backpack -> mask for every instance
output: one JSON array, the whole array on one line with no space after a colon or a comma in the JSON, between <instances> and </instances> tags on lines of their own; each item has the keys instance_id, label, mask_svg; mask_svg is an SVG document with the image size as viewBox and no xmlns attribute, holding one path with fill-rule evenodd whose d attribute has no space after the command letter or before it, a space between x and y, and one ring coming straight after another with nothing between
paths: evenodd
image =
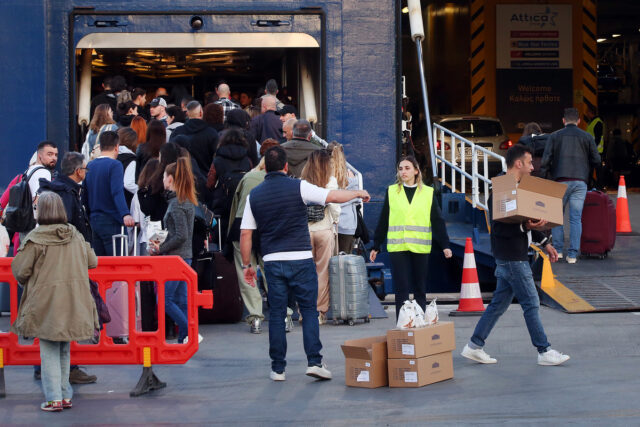
<instances>
[{"instance_id":1,"label":"backpack","mask_svg":"<svg viewBox=\"0 0 640 427\"><path fill-rule=\"evenodd\" d=\"M8 231L15 232L27 232L35 228L36 222L33 212L33 200L29 184L30 179L37 170L46 169L42 166L37 166L28 175L26 170L22 177L22 180L10 189L9 197L9 201L5 211L5 217L4 224Z\"/></svg>"},{"instance_id":2,"label":"backpack","mask_svg":"<svg viewBox=\"0 0 640 427\"><path fill-rule=\"evenodd\" d=\"M223 176L219 181L220 187L221 185L223 199L219 206L222 206L228 214L231 207L235 191L247 171L239 169L234 169Z\"/></svg>"}]
</instances>

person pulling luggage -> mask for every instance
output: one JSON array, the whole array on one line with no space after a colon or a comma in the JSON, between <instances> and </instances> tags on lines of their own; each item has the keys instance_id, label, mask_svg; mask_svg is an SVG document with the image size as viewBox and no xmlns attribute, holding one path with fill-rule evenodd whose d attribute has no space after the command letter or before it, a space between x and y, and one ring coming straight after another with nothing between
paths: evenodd
<instances>
[{"instance_id":1,"label":"person pulling luggage","mask_svg":"<svg viewBox=\"0 0 640 427\"><path fill-rule=\"evenodd\" d=\"M255 268L250 264L253 231L258 231L264 263L264 272L269 285L268 300L270 308L270 318L276 321L269 321L269 353L272 360L270 378L274 381L285 381L286 353L287 345L284 319L286 314L289 290L295 295L302 315L303 340L308 364L305 374L325 381L331 379L332 375L322 360L317 307L318 277L312 255L312 248L307 223L307 204L325 205L329 203L342 203L359 197L368 202L370 197L367 191L335 190L324 189L301 180L287 176L288 166L286 152L276 145L265 152L265 165L267 173L263 182L252 190L247 198L241 226L240 246L245 280L254 286L257 278Z\"/></svg>"},{"instance_id":2,"label":"person pulling luggage","mask_svg":"<svg viewBox=\"0 0 640 427\"><path fill-rule=\"evenodd\" d=\"M403 156L397 166L397 182L388 187L379 221L374 236L374 245L370 253L370 261L374 262L385 239L390 257L392 275L394 280L395 292L396 319L405 300L409 299L409 294L413 285L414 298L424 311L426 307L426 288L429 260L433 239L442 248L445 258L452 258L446 227L437 198L435 197L433 188L424 184L417 160L412 156Z\"/></svg>"}]
</instances>

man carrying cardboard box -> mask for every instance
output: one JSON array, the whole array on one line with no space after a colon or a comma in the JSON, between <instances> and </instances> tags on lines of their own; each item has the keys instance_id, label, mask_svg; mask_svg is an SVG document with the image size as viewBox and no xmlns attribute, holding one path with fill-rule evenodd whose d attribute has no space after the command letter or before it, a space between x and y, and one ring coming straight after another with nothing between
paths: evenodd
<instances>
[{"instance_id":1,"label":"man carrying cardboard box","mask_svg":"<svg viewBox=\"0 0 640 427\"><path fill-rule=\"evenodd\" d=\"M563 199L563 208L569 207L570 239L569 247L566 252L568 264L572 264L576 262L580 246L582 227L581 217L591 168L599 168L601 159L593 136L577 127L580 122L579 113L576 108L565 108L563 122L566 127L551 134L543 155L540 173L540 177L545 177L549 173L552 180L562 182L568 186ZM564 245L564 228L562 224L553 228L552 232L553 242L558 249L559 257L562 258Z\"/></svg>"},{"instance_id":2,"label":"man carrying cardboard box","mask_svg":"<svg viewBox=\"0 0 640 427\"><path fill-rule=\"evenodd\" d=\"M491 244L496 263L496 271L497 285L491 302L480 319L470 340L461 353L463 357L485 364L496 363L496 359L489 356L483 349L485 341L499 318L507 310L515 294L522 309L532 343L538 350L537 364L542 365L558 365L568 360L569 356L552 349L548 341L539 316L539 300L528 259L528 250L530 234L535 241L541 239L551 261L556 262L558 254L551 244L545 242L548 238L538 231L545 228L547 220L531 220L518 224L495 221L491 219ZM506 154L507 172L520 182L521 178L530 174L533 170L532 153L528 147L518 144L509 149Z\"/></svg>"}]
</instances>

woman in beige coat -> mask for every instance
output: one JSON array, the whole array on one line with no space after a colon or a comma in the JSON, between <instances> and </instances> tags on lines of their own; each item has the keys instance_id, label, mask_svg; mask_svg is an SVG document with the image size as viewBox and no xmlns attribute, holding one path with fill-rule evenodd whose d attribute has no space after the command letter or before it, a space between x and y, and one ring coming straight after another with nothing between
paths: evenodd
<instances>
[{"instance_id":1,"label":"woman in beige coat","mask_svg":"<svg viewBox=\"0 0 640 427\"><path fill-rule=\"evenodd\" d=\"M12 271L18 282L25 285L16 320L11 328L12 333L23 336L39 338L42 370L42 385L46 400L40 408L46 411L60 411L64 408L70 408L73 391L69 382L70 342L91 339L99 326L96 306L90 292L88 269L97 267L97 257L89 245L75 227L68 224L63 202L57 194L46 191L39 196L36 213L39 226L30 232L23 241L12 263Z\"/></svg>"}]
</instances>

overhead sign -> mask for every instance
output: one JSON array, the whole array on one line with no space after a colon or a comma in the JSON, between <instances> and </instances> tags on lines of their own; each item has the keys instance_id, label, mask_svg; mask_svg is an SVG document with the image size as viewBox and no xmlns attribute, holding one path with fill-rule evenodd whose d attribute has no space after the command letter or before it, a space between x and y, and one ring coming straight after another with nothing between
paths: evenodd
<instances>
[{"instance_id":1,"label":"overhead sign","mask_svg":"<svg viewBox=\"0 0 640 427\"><path fill-rule=\"evenodd\" d=\"M538 122L546 133L562 127L562 120L563 109L573 105L572 65L572 6L568 4L498 4L496 8L496 67L497 95L496 104L497 114L509 133L520 133L527 122Z\"/></svg>"},{"instance_id":2,"label":"overhead sign","mask_svg":"<svg viewBox=\"0 0 640 427\"><path fill-rule=\"evenodd\" d=\"M568 4L502 4L496 6L496 56L498 69L512 69L533 68L537 69L572 68L572 6Z\"/></svg>"}]
</instances>

